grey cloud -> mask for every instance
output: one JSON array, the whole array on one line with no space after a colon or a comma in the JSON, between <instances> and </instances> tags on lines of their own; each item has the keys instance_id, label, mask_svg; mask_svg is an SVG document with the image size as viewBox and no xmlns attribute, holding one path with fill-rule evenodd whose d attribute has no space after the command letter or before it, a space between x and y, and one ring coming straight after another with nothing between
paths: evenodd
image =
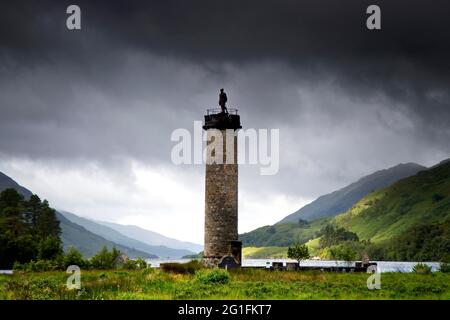
<instances>
[{"instance_id":1,"label":"grey cloud","mask_svg":"<svg viewBox=\"0 0 450 320\"><path fill-rule=\"evenodd\" d=\"M65 9L72 1L17 1L0 4L0 153L5 157L23 157L59 160L64 163L87 160L119 166L122 158L131 158L154 165L162 163L170 164L170 132L179 127L191 128L193 120L200 120L205 108L216 105L217 89L225 86L232 104L239 107L244 127L280 128L282 149L280 174L275 177L256 177L251 167L242 169L244 187L251 189L257 186L312 197L340 186L374 170L409 161L431 164L450 154L450 110L448 89L450 84L448 1L379 1L382 11L382 31L370 32L365 29L365 8L372 2L356 0L341 2L328 0L308 1L76 1L82 9L82 31L70 32L65 29Z\"/></svg>"}]
</instances>

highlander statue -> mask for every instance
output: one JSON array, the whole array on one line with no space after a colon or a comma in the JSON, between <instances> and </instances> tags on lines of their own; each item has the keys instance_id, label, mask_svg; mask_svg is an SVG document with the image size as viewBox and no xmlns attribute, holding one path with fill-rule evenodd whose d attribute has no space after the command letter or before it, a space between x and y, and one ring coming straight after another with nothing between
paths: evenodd
<instances>
[{"instance_id":1,"label":"highlander statue","mask_svg":"<svg viewBox=\"0 0 450 320\"><path fill-rule=\"evenodd\" d=\"M222 113L228 113L228 111L226 107L227 97L226 92L225 94L223 87L221 90L220 88L219 100L219 104L222 110Z\"/></svg>"}]
</instances>

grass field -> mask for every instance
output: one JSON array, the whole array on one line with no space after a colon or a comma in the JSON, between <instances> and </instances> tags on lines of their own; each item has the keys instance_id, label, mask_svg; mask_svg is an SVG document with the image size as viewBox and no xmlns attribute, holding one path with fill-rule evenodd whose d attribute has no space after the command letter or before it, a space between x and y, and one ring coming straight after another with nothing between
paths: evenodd
<instances>
[{"instance_id":1,"label":"grass field","mask_svg":"<svg viewBox=\"0 0 450 320\"><path fill-rule=\"evenodd\" d=\"M242 270L226 272L221 270L217 275L208 270L197 271L197 274L175 274L156 269L147 269L142 271L91 271L81 272L81 290L68 290L65 285L68 276L65 272L19 273L12 275L0 275L0 299L450 299L450 274L439 273L429 274L399 273L381 274L381 290L368 290L366 284L368 274L352 274L309 272L281 272L262 270Z\"/></svg>"}]
</instances>

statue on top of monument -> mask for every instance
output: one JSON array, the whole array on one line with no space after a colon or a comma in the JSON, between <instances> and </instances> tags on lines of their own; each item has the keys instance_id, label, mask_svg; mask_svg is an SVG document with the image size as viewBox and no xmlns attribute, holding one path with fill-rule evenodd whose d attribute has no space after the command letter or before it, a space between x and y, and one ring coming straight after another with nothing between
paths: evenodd
<instances>
[{"instance_id":1,"label":"statue on top of monument","mask_svg":"<svg viewBox=\"0 0 450 320\"><path fill-rule=\"evenodd\" d=\"M226 92L225 94L223 87L221 90L220 88L219 100L219 104L222 110L222 113L228 113L228 111L226 107L227 97Z\"/></svg>"}]
</instances>

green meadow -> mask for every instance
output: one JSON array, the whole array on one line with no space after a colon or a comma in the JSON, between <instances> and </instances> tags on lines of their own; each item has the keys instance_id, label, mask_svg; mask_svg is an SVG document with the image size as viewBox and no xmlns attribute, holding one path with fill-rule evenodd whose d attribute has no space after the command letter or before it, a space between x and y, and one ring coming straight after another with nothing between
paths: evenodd
<instances>
[{"instance_id":1,"label":"green meadow","mask_svg":"<svg viewBox=\"0 0 450 320\"><path fill-rule=\"evenodd\" d=\"M430 274L402 273L385 273L381 275L381 290L368 290L366 283L369 275L364 273L343 273L271 271L258 269L245 269L229 271L221 270L198 270L193 273L180 273L164 271L160 269L149 268L142 270L89 270L81 273L81 289L68 290L65 284L69 275L62 271L42 272L16 272L12 275L0 275L0 299L57 299L79 299L83 300L114 299L450 299L450 274L438 272Z\"/></svg>"}]
</instances>

